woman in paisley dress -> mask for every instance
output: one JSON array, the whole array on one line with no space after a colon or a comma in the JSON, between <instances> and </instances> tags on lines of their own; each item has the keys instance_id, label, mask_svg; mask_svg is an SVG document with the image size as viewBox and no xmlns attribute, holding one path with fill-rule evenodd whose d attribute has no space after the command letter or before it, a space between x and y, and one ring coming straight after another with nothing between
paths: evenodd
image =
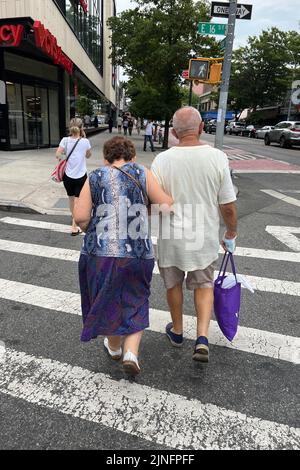
<instances>
[{"instance_id":1,"label":"woman in paisley dress","mask_svg":"<svg viewBox=\"0 0 300 470\"><path fill-rule=\"evenodd\" d=\"M90 174L75 208L75 221L86 234L84 240L79 263L79 275L82 305L83 325L81 340L87 342L100 336L104 336L104 346L110 357L115 360L123 359L124 371L130 375L137 375L140 371L138 359L139 347L143 332L149 325L149 300L152 275L155 261L152 243L148 225L148 203L163 205L163 210L168 212L173 203L172 198L163 191L150 171L136 162L136 153L133 142L118 135L104 144L104 165Z\"/></svg>"}]
</instances>

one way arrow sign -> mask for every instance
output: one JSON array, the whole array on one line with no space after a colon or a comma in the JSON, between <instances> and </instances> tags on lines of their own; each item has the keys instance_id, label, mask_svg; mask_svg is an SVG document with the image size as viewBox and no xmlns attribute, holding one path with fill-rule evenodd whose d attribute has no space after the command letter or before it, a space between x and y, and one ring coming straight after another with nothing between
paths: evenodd
<instances>
[{"instance_id":1,"label":"one way arrow sign","mask_svg":"<svg viewBox=\"0 0 300 470\"><path fill-rule=\"evenodd\" d=\"M213 17L219 17L228 18L229 16L229 5L228 3L220 2L212 2L211 15ZM252 10L253 6L248 4L239 4L237 5L237 9L236 18L239 19L250 20L252 15Z\"/></svg>"}]
</instances>

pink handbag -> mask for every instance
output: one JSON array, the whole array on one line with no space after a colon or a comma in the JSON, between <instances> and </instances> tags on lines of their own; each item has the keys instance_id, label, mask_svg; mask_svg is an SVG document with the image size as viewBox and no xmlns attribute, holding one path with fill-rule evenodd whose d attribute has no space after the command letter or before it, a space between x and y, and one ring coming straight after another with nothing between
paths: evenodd
<instances>
[{"instance_id":1,"label":"pink handbag","mask_svg":"<svg viewBox=\"0 0 300 470\"><path fill-rule=\"evenodd\" d=\"M73 153L78 144L81 139L82 138L78 139L68 157L64 160L60 162L54 170L51 176L51 178L54 182L59 183L60 183L64 180L63 179L65 172L67 163L69 159Z\"/></svg>"}]
</instances>

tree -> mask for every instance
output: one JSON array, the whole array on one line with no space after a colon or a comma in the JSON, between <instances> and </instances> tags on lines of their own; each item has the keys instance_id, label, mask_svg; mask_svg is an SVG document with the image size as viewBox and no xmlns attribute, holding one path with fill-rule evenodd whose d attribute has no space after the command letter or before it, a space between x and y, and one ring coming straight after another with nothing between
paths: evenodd
<instances>
[{"instance_id":1,"label":"tree","mask_svg":"<svg viewBox=\"0 0 300 470\"><path fill-rule=\"evenodd\" d=\"M86 96L78 96L77 100L76 101L76 112L80 115L82 116L89 115L89 116L93 115L94 108L93 105L93 101L89 98Z\"/></svg>"},{"instance_id":2,"label":"tree","mask_svg":"<svg viewBox=\"0 0 300 470\"><path fill-rule=\"evenodd\" d=\"M234 101L236 109L253 108L254 112L258 106L262 107L273 104L279 103L285 95L287 90L290 86L292 78L292 73L299 71L300 59L300 35L296 32L285 32L281 31L274 27L264 32L259 37L249 37L247 45L234 51L230 87L229 102Z\"/></svg>"},{"instance_id":3,"label":"tree","mask_svg":"<svg viewBox=\"0 0 300 470\"><path fill-rule=\"evenodd\" d=\"M170 119L174 111L181 105L182 97L180 86L181 82L180 75L183 69L187 68L189 59L195 54L199 57L208 55L214 57L220 56L220 50L216 39L198 35L197 30L199 21L210 21L210 8L208 0L201 0L195 3L191 0L137 0L138 8L124 12L118 17L113 17L108 20L108 24L112 32L112 52L111 56L115 65L123 66L129 78L128 93L132 101L131 110L136 110L138 114L160 119L163 115L166 125L164 148L168 147L168 128Z\"/></svg>"}]
</instances>

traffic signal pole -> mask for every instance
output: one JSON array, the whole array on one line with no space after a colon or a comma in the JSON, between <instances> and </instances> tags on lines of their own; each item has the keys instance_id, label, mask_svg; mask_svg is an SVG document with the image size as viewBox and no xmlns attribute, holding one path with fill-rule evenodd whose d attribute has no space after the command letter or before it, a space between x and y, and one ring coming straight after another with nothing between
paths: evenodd
<instances>
[{"instance_id":1,"label":"traffic signal pole","mask_svg":"<svg viewBox=\"0 0 300 470\"><path fill-rule=\"evenodd\" d=\"M236 21L237 5L237 0L229 0L230 3L229 8L229 12L228 25L226 45L224 59L222 78L218 111L217 126L215 143L215 147L221 150L223 149L224 135L224 130L227 108L229 86L231 71L231 66L233 49L235 26Z\"/></svg>"}]
</instances>

